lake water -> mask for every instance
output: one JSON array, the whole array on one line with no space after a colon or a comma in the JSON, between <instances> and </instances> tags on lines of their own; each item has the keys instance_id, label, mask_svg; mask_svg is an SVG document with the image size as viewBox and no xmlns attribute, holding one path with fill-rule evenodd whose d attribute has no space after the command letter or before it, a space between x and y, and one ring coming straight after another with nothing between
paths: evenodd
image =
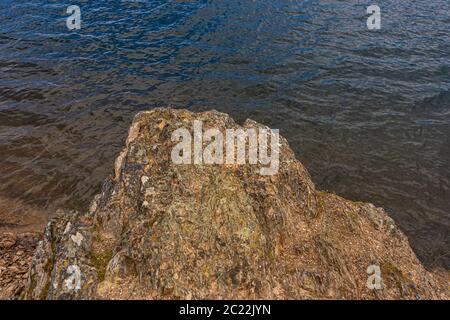
<instances>
[{"instance_id":1,"label":"lake water","mask_svg":"<svg viewBox=\"0 0 450 320\"><path fill-rule=\"evenodd\" d=\"M318 187L354 200L369 201L385 208L406 234L419 257L429 266L450 267L450 0L416 1L287 1L251 0L181 1L40 1L0 0L0 195L51 209L59 207L83 210L98 190L102 181L111 171L114 159L121 148L131 119L136 112L159 106L183 107L198 111L213 108L231 114L238 122L251 118L280 130L310 172ZM82 26L80 31L69 31L66 26L66 8L73 4L81 6ZM371 32L366 25L368 4L378 4L381 8L381 30Z\"/></svg>"}]
</instances>

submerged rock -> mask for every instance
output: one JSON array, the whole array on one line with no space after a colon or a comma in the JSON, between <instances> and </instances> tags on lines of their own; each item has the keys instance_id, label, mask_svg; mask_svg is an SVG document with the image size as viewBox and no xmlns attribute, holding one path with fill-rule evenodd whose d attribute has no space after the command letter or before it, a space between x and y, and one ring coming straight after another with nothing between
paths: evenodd
<instances>
[{"instance_id":1,"label":"submerged rock","mask_svg":"<svg viewBox=\"0 0 450 320\"><path fill-rule=\"evenodd\" d=\"M445 285L440 285L434 276L423 268L410 247L406 238L384 211L370 204L351 202L335 195L317 191L304 167L295 157L285 138L280 138L280 160L278 174L265 176L260 174L261 163L216 165L196 164L173 164L171 152L176 143L170 138L174 130L183 127L192 130L193 120L202 120L204 128L232 129L263 127L248 119L241 128L227 115L215 111L199 113L163 108L137 114L131 126L125 147L117 158L113 175L105 181L101 193L95 197L87 212L62 212L49 222L34 257L22 299L261 299L345 298L349 299L384 298L426 299L445 297Z\"/></svg>"}]
</instances>

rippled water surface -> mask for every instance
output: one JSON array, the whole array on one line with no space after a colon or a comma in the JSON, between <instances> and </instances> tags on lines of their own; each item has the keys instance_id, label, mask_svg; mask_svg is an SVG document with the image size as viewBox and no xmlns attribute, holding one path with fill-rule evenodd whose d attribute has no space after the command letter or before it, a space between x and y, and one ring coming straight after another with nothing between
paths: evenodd
<instances>
[{"instance_id":1,"label":"rippled water surface","mask_svg":"<svg viewBox=\"0 0 450 320\"><path fill-rule=\"evenodd\" d=\"M249 117L280 130L288 139L300 160L306 165L318 187L355 200L370 201L386 208L409 238L420 258L430 266L450 266L450 6L449 0L416 1L379 0L382 13L382 29L375 32L366 28L366 1L274 1L270 0L160 1L37 1L1 0L0 5L0 195L49 208L61 207L83 209L98 190L102 180L110 173L114 159L121 147L131 118L137 111L168 105L196 110L216 109L230 114L240 122ZM82 30L75 32L66 29L66 7L78 4L82 11Z\"/></svg>"}]
</instances>

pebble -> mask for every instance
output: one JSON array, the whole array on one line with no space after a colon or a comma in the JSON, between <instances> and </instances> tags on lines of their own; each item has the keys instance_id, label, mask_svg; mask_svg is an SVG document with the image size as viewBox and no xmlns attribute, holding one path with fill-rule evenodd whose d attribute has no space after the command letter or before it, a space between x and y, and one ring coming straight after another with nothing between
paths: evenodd
<instances>
[{"instance_id":1,"label":"pebble","mask_svg":"<svg viewBox=\"0 0 450 320\"><path fill-rule=\"evenodd\" d=\"M17 273L21 271L17 268L17 267L13 265L14 266L9 266L8 268L8 272L9 271L13 273Z\"/></svg>"}]
</instances>

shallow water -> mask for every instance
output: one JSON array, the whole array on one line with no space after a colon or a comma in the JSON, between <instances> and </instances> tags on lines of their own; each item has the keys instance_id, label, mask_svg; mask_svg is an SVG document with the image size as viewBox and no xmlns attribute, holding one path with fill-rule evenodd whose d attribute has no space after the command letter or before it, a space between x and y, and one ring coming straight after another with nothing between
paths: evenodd
<instances>
[{"instance_id":1,"label":"shallow water","mask_svg":"<svg viewBox=\"0 0 450 320\"><path fill-rule=\"evenodd\" d=\"M1 178L0 195L53 209L57 207L83 209L98 190L102 180L110 173L114 159L121 147L131 118L137 111L168 105L198 110L213 108L230 114L239 121L250 118L281 130L300 160L306 165L318 187L354 200L369 201L386 208L409 238L420 258L429 266L450 267L450 4L448 0L418 1L381 0L382 28L378 31L369 31L366 26L366 1L223 1L75 1L67 2L2 0L0 4L0 174ZM66 29L66 8L71 4L80 4L82 12L82 30L75 32Z\"/></svg>"}]
</instances>

